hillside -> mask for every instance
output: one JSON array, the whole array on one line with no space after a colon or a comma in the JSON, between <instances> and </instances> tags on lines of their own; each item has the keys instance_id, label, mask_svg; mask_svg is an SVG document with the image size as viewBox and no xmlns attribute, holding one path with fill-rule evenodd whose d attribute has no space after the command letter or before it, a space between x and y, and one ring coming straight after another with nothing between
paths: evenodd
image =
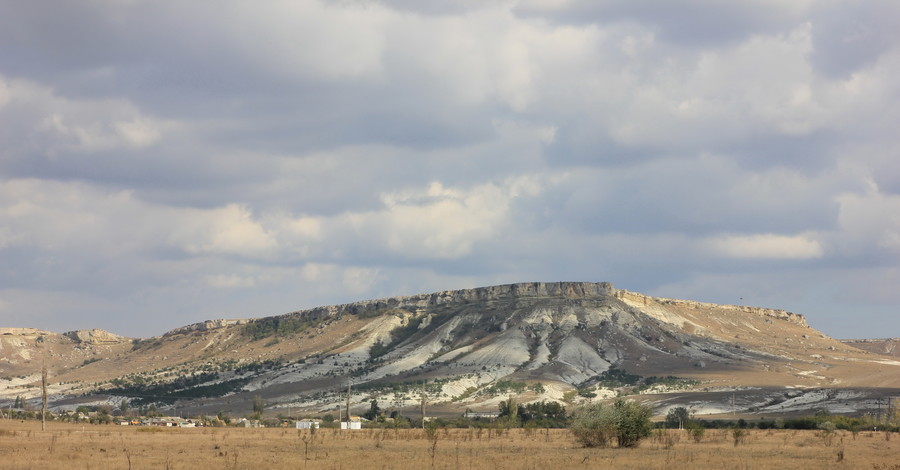
<instances>
[{"instance_id":1,"label":"hillside","mask_svg":"<svg viewBox=\"0 0 900 470\"><path fill-rule=\"evenodd\" d=\"M417 404L423 384L431 407L452 414L468 409L495 409L499 401L514 393L521 401L552 399L569 403L628 392L655 404L660 412L671 406L689 406L699 413L785 414L824 408L841 413L862 413L875 409L883 396L900 395L900 361L859 349L811 329L803 316L780 310L657 298L613 288L609 283L560 282L515 284L384 299L310 309L279 316L247 320L219 320L190 325L150 339L124 338L97 330L60 334L30 329L0 329L0 399L12 400L18 395L35 399L43 357L50 371L55 406L72 407L80 403L117 402L126 397L138 405L151 404L183 413L249 412L253 396L263 397L274 413L301 409L312 413L333 410L339 402L336 392L353 382L353 402L362 407L374 397L386 408L403 409Z\"/></svg>"},{"instance_id":2,"label":"hillside","mask_svg":"<svg viewBox=\"0 0 900 470\"><path fill-rule=\"evenodd\" d=\"M841 341L850 346L877 354L896 357L900 357L900 348L897 347L900 342L900 338L888 338L884 339L846 339Z\"/></svg>"}]
</instances>

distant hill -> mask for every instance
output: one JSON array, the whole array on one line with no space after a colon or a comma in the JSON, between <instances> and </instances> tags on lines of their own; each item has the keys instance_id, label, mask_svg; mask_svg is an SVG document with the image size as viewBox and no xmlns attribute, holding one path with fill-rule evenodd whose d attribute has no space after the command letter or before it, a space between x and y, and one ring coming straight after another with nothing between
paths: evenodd
<instances>
[{"instance_id":1,"label":"distant hill","mask_svg":"<svg viewBox=\"0 0 900 470\"><path fill-rule=\"evenodd\" d=\"M333 411L339 402L337 391L353 383L353 403L362 409L373 397L386 409L412 409L424 391L434 412L460 413L467 408L496 410L498 402L514 394L520 402L548 399L570 404L627 393L654 405L660 413L673 406L688 406L699 414L741 413L748 416L802 413L824 408L836 413L862 413L875 410L881 397L900 395L900 362L862 346L875 343L839 342L809 327L803 315L772 309L657 298L614 288L610 283L559 282L513 284L390 298L322 307L267 318L211 321L178 328L158 337L132 340L94 329L61 334L25 328L0 328L0 406L18 396L36 400L42 359L46 358L51 377L54 407L72 407L85 403L117 403L127 397L135 406L150 405L185 414L249 413L254 397L263 397L272 413Z\"/></svg>"},{"instance_id":2,"label":"distant hill","mask_svg":"<svg viewBox=\"0 0 900 470\"><path fill-rule=\"evenodd\" d=\"M878 354L896 357L900 357L900 338L887 338L885 339L849 339L841 340L843 343L856 348Z\"/></svg>"}]
</instances>

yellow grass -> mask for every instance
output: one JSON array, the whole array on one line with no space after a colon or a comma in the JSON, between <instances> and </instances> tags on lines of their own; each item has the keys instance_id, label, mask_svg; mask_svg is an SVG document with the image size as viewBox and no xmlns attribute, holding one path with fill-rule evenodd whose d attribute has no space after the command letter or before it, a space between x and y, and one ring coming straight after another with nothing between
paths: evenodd
<instances>
[{"instance_id":1,"label":"yellow grass","mask_svg":"<svg viewBox=\"0 0 900 470\"><path fill-rule=\"evenodd\" d=\"M566 430L513 430L497 436L496 431L456 429L438 431L432 440L421 430L378 430L344 431L320 430L314 434L293 429L239 429L235 428L159 429L105 425L87 426L51 423L43 433L38 422L0 421L0 469L229 469L270 468L351 469L558 469L599 468L636 469L900 469L900 436L894 435L888 440L883 432L861 432L854 438L848 431L834 434L830 446L819 432L783 430L750 431L744 442L736 447L730 430L708 430L702 442L696 444L685 432L667 431L645 441L636 449L581 449Z\"/></svg>"}]
</instances>

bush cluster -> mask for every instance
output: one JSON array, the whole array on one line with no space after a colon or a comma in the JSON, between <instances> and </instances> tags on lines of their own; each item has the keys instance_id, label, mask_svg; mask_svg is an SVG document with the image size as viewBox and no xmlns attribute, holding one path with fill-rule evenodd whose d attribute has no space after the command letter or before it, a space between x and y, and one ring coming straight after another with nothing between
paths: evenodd
<instances>
[{"instance_id":1,"label":"bush cluster","mask_svg":"<svg viewBox=\"0 0 900 470\"><path fill-rule=\"evenodd\" d=\"M600 403L596 403L585 405L577 409L573 415L570 429L578 442L587 447L609 447L614 440L619 447L634 447L638 445L641 439L650 436L652 428L650 420L652 409L648 406L620 398L611 405Z\"/></svg>"}]
</instances>

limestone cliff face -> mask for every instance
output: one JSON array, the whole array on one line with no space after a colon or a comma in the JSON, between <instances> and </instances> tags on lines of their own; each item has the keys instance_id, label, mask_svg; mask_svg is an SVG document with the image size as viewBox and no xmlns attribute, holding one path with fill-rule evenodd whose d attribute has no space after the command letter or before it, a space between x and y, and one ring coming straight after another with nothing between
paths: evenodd
<instances>
[{"instance_id":1,"label":"limestone cliff face","mask_svg":"<svg viewBox=\"0 0 900 470\"><path fill-rule=\"evenodd\" d=\"M185 334L197 331L207 331L219 329L231 326L245 324L250 320L244 319L216 319L192 324L169 331L163 336L170 336L180 334Z\"/></svg>"},{"instance_id":2,"label":"limestone cliff face","mask_svg":"<svg viewBox=\"0 0 900 470\"><path fill-rule=\"evenodd\" d=\"M739 312L780 319L802 326L808 326L803 315L777 309L731 305L724 305L686 300L653 297L616 288L610 282L531 282L509 284L468 289L442 291L433 293L393 297L320 307L291 313L316 317L333 316L347 313L355 314L393 309L404 309L423 310L433 306L464 303L516 299L541 298L596 299L613 297L622 300L635 307L655 305L672 305L693 308L705 308Z\"/></svg>"},{"instance_id":3,"label":"limestone cliff face","mask_svg":"<svg viewBox=\"0 0 900 470\"><path fill-rule=\"evenodd\" d=\"M100 329L89 329L87 330L77 330L64 333L64 335L78 343L95 344L114 344L130 340L129 339Z\"/></svg>"},{"instance_id":4,"label":"limestone cliff face","mask_svg":"<svg viewBox=\"0 0 900 470\"><path fill-rule=\"evenodd\" d=\"M293 312L314 315L336 315L344 313L357 314L362 312L404 308L423 309L439 305L512 299L519 298L601 298L613 295L616 291L610 283L572 282L533 282L531 283L519 283L467 289L442 291L433 293L393 297L331 306L319 307L304 311Z\"/></svg>"}]
</instances>

